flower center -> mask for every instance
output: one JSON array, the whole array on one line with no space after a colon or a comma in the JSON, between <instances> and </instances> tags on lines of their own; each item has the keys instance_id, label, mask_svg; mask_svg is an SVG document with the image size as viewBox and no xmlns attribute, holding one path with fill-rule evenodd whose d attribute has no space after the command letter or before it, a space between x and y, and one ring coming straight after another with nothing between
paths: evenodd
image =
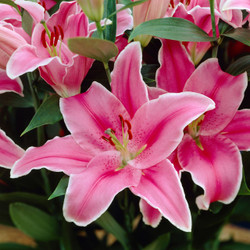
<instances>
[{"instance_id":1,"label":"flower center","mask_svg":"<svg viewBox=\"0 0 250 250\"><path fill-rule=\"evenodd\" d=\"M109 135L109 137L103 136L101 138L109 143L113 146L116 147L114 148L120 152L121 152L122 161L121 164L116 170L119 170L125 167L128 163L128 161L132 160L138 156L145 149L147 145L142 146L137 152L130 152L128 149L128 144L130 140L132 140L133 137L131 129L132 129L131 123L127 120L124 119L122 115L118 115L121 123L122 131L122 142L120 142L117 138L115 134L116 132L112 128L108 128L104 133L108 135Z\"/></svg>"},{"instance_id":2,"label":"flower center","mask_svg":"<svg viewBox=\"0 0 250 250\"><path fill-rule=\"evenodd\" d=\"M180 0L178 1L186 6L186 7L190 4L191 0ZM170 0L170 7L175 8L175 0ZM177 1L176 6L178 3Z\"/></svg>"},{"instance_id":3,"label":"flower center","mask_svg":"<svg viewBox=\"0 0 250 250\"><path fill-rule=\"evenodd\" d=\"M61 59L61 49L62 41L64 37L64 33L62 28L59 24L53 27L53 31L50 31L44 21L40 22L43 24L44 28L44 29L41 34L41 40L43 47L47 49L51 57L59 56ZM60 39L60 43L59 48L57 48L57 44ZM47 34L47 39L46 37Z\"/></svg>"},{"instance_id":4,"label":"flower center","mask_svg":"<svg viewBox=\"0 0 250 250\"><path fill-rule=\"evenodd\" d=\"M201 124L204 118L204 114L203 114L191 123L188 126L188 132L190 136L194 139L198 147L202 150L204 150L204 149L200 141L199 136L199 132Z\"/></svg>"}]
</instances>

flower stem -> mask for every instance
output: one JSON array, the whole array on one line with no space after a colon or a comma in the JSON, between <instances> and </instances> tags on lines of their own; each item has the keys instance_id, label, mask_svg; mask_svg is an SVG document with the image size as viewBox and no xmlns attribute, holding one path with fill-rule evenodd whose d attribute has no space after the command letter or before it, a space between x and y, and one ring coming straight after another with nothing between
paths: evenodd
<instances>
[{"instance_id":1,"label":"flower stem","mask_svg":"<svg viewBox=\"0 0 250 250\"><path fill-rule=\"evenodd\" d=\"M213 36L215 39L216 37L216 28L215 21L214 6L214 0L209 0L210 4L211 19L212 24Z\"/></svg>"},{"instance_id":2,"label":"flower stem","mask_svg":"<svg viewBox=\"0 0 250 250\"><path fill-rule=\"evenodd\" d=\"M109 84L110 82L111 84L111 78L109 66L107 62L103 62L104 67Z\"/></svg>"},{"instance_id":3,"label":"flower stem","mask_svg":"<svg viewBox=\"0 0 250 250\"><path fill-rule=\"evenodd\" d=\"M104 39L103 32L103 30L101 26L100 21L96 21L96 23L95 21L96 25L98 36L100 39Z\"/></svg>"}]
</instances>

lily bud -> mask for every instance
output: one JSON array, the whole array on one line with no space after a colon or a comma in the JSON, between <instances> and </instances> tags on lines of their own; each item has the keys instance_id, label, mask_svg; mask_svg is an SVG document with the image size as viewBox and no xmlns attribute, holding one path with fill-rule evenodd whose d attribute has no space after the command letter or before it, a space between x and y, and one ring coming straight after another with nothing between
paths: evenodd
<instances>
[{"instance_id":1,"label":"lily bud","mask_svg":"<svg viewBox=\"0 0 250 250\"><path fill-rule=\"evenodd\" d=\"M0 27L0 59L1 57L0 64L0 69L6 69L6 65L10 57L15 50L21 46L25 45L27 43L24 38L14 31L8 28L1 26Z\"/></svg>"},{"instance_id":2,"label":"lily bud","mask_svg":"<svg viewBox=\"0 0 250 250\"><path fill-rule=\"evenodd\" d=\"M77 0L77 1L85 14L86 14L89 19L93 21L98 22L103 18L104 6L104 0Z\"/></svg>"},{"instance_id":3,"label":"lily bud","mask_svg":"<svg viewBox=\"0 0 250 250\"><path fill-rule=\"evenodd\" d=\"M145 2L134 7L133 8L134 27L136 27L140 24L146 21L154 19L161 18L165 15L170 2L170 0L149 0ZM140 41L142 47L146 47L150 41L152 37L153 36L147 35L139 35L133 40ZM135 1L139 1L137 0L132 0Z\"/></svg>"}]
</instances>

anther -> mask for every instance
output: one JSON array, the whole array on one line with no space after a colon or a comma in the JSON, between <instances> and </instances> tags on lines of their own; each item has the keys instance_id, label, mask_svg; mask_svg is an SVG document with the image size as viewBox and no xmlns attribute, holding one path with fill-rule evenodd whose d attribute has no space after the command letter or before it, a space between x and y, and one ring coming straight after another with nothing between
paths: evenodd
<instances>
[{"instance_id":1,"label":"anther","mask_svg":"<svg viewBox=\"0 0 250 250\"><path fill-rule=\"evenodd\" d=\"M128 130L131 130L131 123L127 120L123 121L127 124Z\"/></svg>"},{"instance_id":2,"label":"anther","mask_svg":"<svg viewBox=\"0 0 250 250\"><path fill-rule=\"evenodd\" d=\"M50 42L50 46L53 46L54 42L55 35L54 32L51 32Z\"/></svg>"},{"instance_id":3,"label":"anther","mask_svg":"<svg viewBox=\"0 0 250 250\"><path fill-rule=\"evenodd\" d=\"M64 33L62 27L59 25L56 26L59 28L59 29L62 41L64 38Z\"/></svg>"},{"instance_id":4,"label":"anther","mask_svg":"<svg viewBox=\"0 0 250 250\"><path fill-rule=\"evenodd\" d=\"M55 37L54 42L54 46L56 46L59 39L59 32L57 27L55 25L54 28Z\"/></svg>"},{"instance_id":5,"label":"anther","mask_svg":"<svg viewBox=\"0 0 250 250\"><path fill-rule=\"evenodd\" d=\"M41 36L41 41L43 45L44 48L47 48L46 39L45 38L46 32L47 31L43 30Z\"/></svg>"},{"instance_id":6,"label":"anther","mask_svg":"<svg viewBox=\"0 0 250 250\"><path fill-rule=\"evenodd\" d=\"M122 124L123 127L124 125L124 119L122 115L119 115L119 118Z\"/></svg>"},{"instance_id":7,"label":"anther","mask_svg":"<svg viewBox=\"0 0 250 250\"><path fill-rule=\"evenodd\" d=\"M131 139L133 138L131 130L128 130L127 132L129 136L129 140L133 140Z\"/></svg>"}]
</instances>

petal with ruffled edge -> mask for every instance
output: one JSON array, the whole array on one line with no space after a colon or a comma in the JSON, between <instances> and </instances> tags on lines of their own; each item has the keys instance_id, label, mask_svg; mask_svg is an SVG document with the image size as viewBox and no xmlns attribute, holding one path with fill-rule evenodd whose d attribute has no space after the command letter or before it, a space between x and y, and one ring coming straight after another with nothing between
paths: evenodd
<instances>
[{"instance_id":1,"label":"petal with ruffled edge","mask_svg":"<svg viewBox=\"0 0 250 250\"><path fill-rule=\"evenodd\" d=\"M125 31L133 28L133 19L131 11L128 7L127 9L120 11L117 14L117 27L116 36L118 36L122 35ZM117 4L116 6L117 10L123 7L125 5L121 4Z\"/></svg>"},{"instance_id":2,"label":"petal with ruffled edge","mask_svg":"<svg viewBox=\"0 0 250 250\"><path fill-rule=\"evenodd\" d=\"M141 66L142 57L140 43L138 42L133 42L126 47L120 54L117 59L112 72L111 77L111 84L112 92L123 104L129 113L132 118L137 109L143 104L148 101L146 85L143 80L140 72Z\"/></svg>"},{"instance_id":3,"label":"petal with ruffled edge","mask_svg":"<svg viewBox=\"0 0 250 250\"><path fill-rule=\"evenodd\" d=\"M241 110L237 111L235 116L231 122L228 125L221 133L232 140L238 147L240 151L249 151L250 149L250 110L248 109L244 109L246 110Z\"/></svg>"},{"instance_id":4,"label":"petal with ruffled edge","mask_svg":"<svg viewBox=\"0 0 250 250\"><path fill-rule=\"evenodd\" d=\"M35 2L22 0L15 0L14 2L18 5L26 10L32 17L35 22L38 23L42 20L44 19L44 8L42 6Z\"/></svg>"},{"instance_id":5,"label":"petal with ruffled edge","mask_svg":"<svg viewBox=\"0 0 250 250\"><path fill-rule=\"evenodd\" d=\"M103 151L114 149L107 141L102 139L103 136L109 137L104 133L109 127L116 131L116 136L120 141L122 137L121 126L119 115L122 115L124 119L130 120L129 115L120 101L110 92L97 82L93 82L91 86L87 92L68 98L64 98L60 100L60 107L67 127L70 131L75 140L79 143L84 150L93 154L97 154Z\"/></svg>"},{"instance_id":6,"label":"petal with ruffled edge","mask_svg":"<svg viewBox=\"0 0 250 250\"><path fill-rule=\"evenodd\" d=\"M144 146L147 145L143 152L138 155L135 159L130 161L130 164L137 168L146 168L154 165L168 157L180 142L183 136L183 130L187 125L206 111L214 108L214 102L203 95L191 92L189 93L169 93L162 95L157 99L149 101L139 108L131 122L132 127L131 131L133 137L128 146L130 152L136 152Z\"/></svg>"},{"instance_id":7,"label":"petal with ruffled edge","mask_svg":"<svg viewBox=\"0 0 250 250\"><path fill-rule=\"evenodd\" d=\"M7 92L12 92L12 91L17 93L23 96L22 92L23 90L23 86L20 78L12 79L10 79L7 75L5 70L0 69L0 94Z\"/></svg>"},{"instance_id":8,"label":"petal with ruffled edge","mask_svg":"<svg viewBox=\"0 0 250 250\"><path fill-rule=\"evenodd\" d=\"M157 86L169 92L173 92L177 93L182 92L185 84L188 79L195 69L194 65L192 62L185 49L180 42L166 39L161 39L162 46L159 52L159 61L161 65L157 71L156 76Z\"/></svg>"},{"instance_id":9,"label":"petal with ruffled edge","mask_svg":"<svg viewBox=\"0 0 250 250\"><path fill-rule=\"evenodd\" d=\"M236 0L238 1L232 0L225 0L221 7L222 7L222 11L224 11L232 9L246 10L250 10L250 4L249 0Z\"/></svg>"},{"instance_id":10,"label":"petal with ruffled edge","mask_svg":"<svg viewBox=\"0 0 250 250\"><path fill-rule=\"evenodd\" d=\"M21 176L26 175L33 169L37 169L46 168L52 171L59 172L61 171L68 175L73 174L77 174L83 171L92 157L88 154L73 140L72 136L67 136L65 137L56 137L53 139L46 142L47 143L40 147L31 147L26 151L24 155L13 167L11 173L11 177L14 178Z\"/></svg>"},{"instance_id":11,"label":"petal with ruffled edge","mask_svg":"<svg viewBox=\"0 0 250 250\"><path fill-rule=\"evenodd\" d=\"M188 135L187 133L178 148L178 159L184 171L190 172L195 183L203 188L205 194L197 197L196 202L199 208L202 209L207 210L211 202L220 201L227 204L233 201L236 196L240 186L242 177L242 165L240 152L236 145L230 140L224 136L220 135L212 136L200 136L200 140L203 150L198 147L193 139Z\"/></svg>"},{"instance_id":12,"label":"petal with ruffled edge","mask_svg":"<svg viewBox=\"0 0 250 250\"><path fill-rule=\"evenodd\" d=\"M162 216L158 209L156 209L148 204L144 199L140 199L140 203L139 204L140 210L143 216L143 222L147 225L149 225L155 228L158 226L162 218Z\"/></svg>"},{"instance_id":13,"label":"petal with ruffled edge","mask_svg":"<svg viewBox=\"0 0 250 250\"><path fill-rule=\"evenodd\" d=\"M132 192L145 200L149 204L153 207L159 210L162 215L166 218L174 225L180 229L184 231L191 231L191 215L189 209L181 183L177 173L172 164L167 160L165 160L155 166L148 169L143 170L143 174L140 181L139 185L136 187L132 187L130 188Z\"/></svg>"},{"instance_id":14,"label":"petal with ruffled edge","mask_svg":"<svg viewBox=\"0 0 250 250\"><path fill-rule=\"evenodd\" d=\"M17 49L12 55L9 60L7 64L6 71L8 76L12 79L16 78L21 75L25 73L34 71L34 70L40 66L46 65L53 60L55 59L53 58L41 58L37 57L36 50L37 49L33 46L29 45L25 45Z\"/></svg>"},{"instance_id":15,"label":"petal with ruffled edge","mask_svg":"<svg viewBox=\"0 0 250 250\"><path fill-rule=\"evenodd\" d=\"M206 113L199 132L202 135L210 135L215 134L219 132L226 127L233 118L238 108L242 101L244 96L244 92L247 86L247 75L248 74L244 73L238 76L233 76L229 74L222 71L220 67L217 59L208 59L197 68L188 80L184 88L184 91L190 91L200 93L206 95L214 101L216 105L215 109Z\"/></svg>"},{"instance_id":16,"label":"petal with ruffled edge","mask_svg":"<svg viewBox=\"0 0 250 250\"><path fill-rule=\"evenodd\" d=\"M116 171L121 162L120 157L120 153L117 151L107 151L97 156L89 163L87 168L82 173L75 175L71 175L70 178L68 188L66 192L63 210L65 218L68 222L73 222L79 226L86 226L98 218L101 214L105 212L111 203L117 193L132 185L137 186L141 176L141 171L133 169L129 166L127 166L123 169Z\"/></svg>"},{"instance_id":17,"label":"petal with ruffled edge","mask_svg":"<svg viewBox=\"0 0 250 250\"><path fill-rule=\"evenodd\" d=\"M157 99L160 95L165 94L168 92L163 89L155 87L151 87L147 86L148 96L149 100Z\"/></svg>"},{"instance_id":18,"label":"petal with ruffled edge","mask_svg":"<svg viewBox=\"0 0 250 250\"><path fill-rule=\"evenodd\" d=\"M0 130L0 166L6 168L11 168L15 162L23 156L24 152L24 150L17 145L8 137L6 135L4 131Z\"/></svg>"}]
</instances>

